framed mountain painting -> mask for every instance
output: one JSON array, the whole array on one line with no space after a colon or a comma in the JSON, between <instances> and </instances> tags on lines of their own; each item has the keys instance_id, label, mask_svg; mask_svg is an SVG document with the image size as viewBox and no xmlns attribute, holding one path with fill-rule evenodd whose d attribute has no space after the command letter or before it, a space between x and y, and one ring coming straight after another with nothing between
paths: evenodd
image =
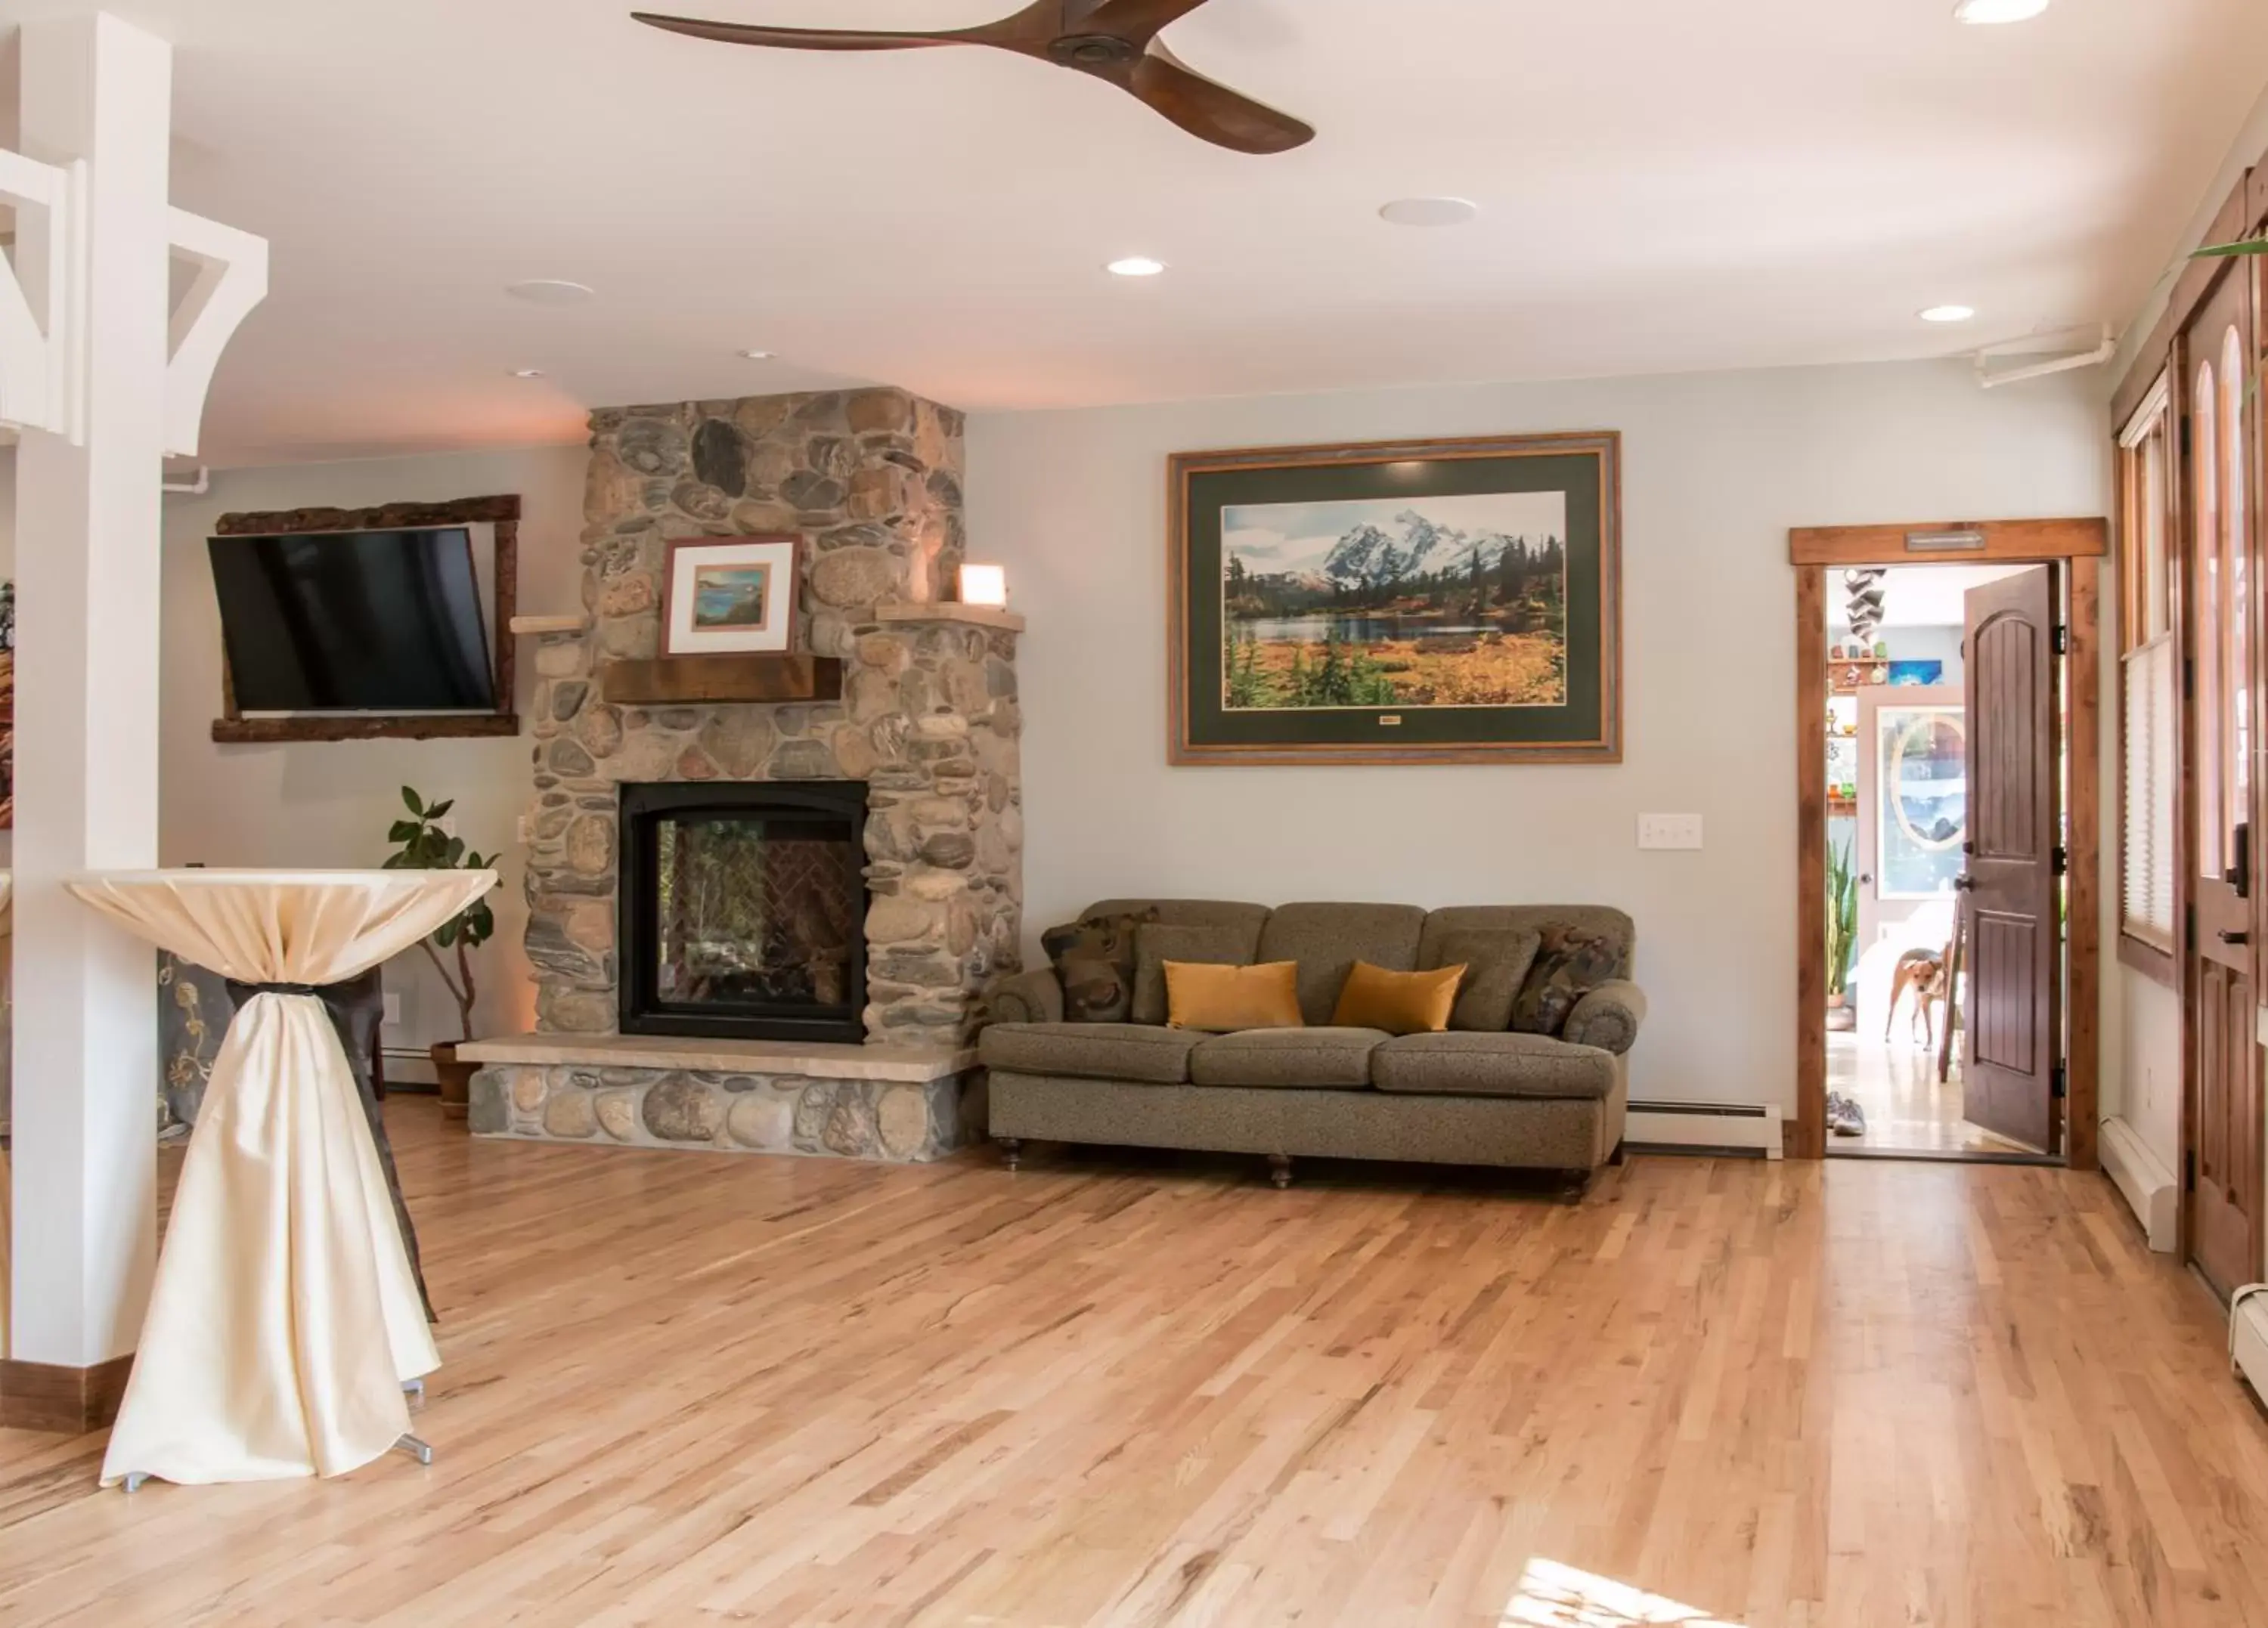
<instances>
[{"instance_id":1,"label":"framed mountain painting","mask_svg":"<svg viewBox=\"0 0 2268 1628\"><path fill-rule=\"evenodd\" d=\"M1619 435L1600 432L1176 454L1170 459L1170 757L1177 764L1613 762L1621 760Z\"/></svg>"}]
</instances>

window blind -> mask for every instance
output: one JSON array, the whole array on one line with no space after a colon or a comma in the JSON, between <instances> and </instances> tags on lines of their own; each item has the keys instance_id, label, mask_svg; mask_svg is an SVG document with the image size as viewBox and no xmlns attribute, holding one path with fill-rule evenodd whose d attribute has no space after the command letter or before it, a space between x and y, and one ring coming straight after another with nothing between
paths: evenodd
<instances>
[{"instance_id":1,"label":"window blind","mask_svg":"<svg viewBox=\"0 0 2268 1628\"><path fill-rule=\"evenodd\" d=\"M2122 929L2170 952L2175 947L2175 786L2178 725L2172 636L2166 633L2141 645L2123 656L2124 762L2122 821Z\"/></svg>"}]
</instances>

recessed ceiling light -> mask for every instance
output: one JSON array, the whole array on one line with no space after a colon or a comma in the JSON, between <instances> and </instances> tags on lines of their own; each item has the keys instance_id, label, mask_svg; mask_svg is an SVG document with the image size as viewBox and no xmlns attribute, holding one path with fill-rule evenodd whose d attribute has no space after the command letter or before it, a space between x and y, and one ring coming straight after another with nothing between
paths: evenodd
<instances>
[{"instance_id":1,"label":"recessed ceiling light","mask_svg":"<svg viewBox=\"0 0 2268 1628\"><path fill-rule=\"evenodd\" d=\"M776 354L770 350L759 348L745 348L737 352L738 356L744 359L754 361L767 361L774 358Z\"/></svg>"},{"instance_id":2,"label":"recessed ceiling light","mask_svg":"<svg viewBox=\"0 0 2268 1628\"><path fill-rule=\"evenodd\" d=\"M1959 0L1954 13L1961 22L1972 25L1997 25L2015 23L2036 18L2047 10L2052 0Z\"/></svg>"},{"instance_id":3,"label":"recessed ceiling light","mask_svg":"<svg viewBox=\"0 0 2268 1628\"><path fill-rule=\"evenodd\" d=\"M1951 324L1967 322L1977 315L1974 308L1961 304L1943 304L1925 309L1918 313L1921 319L1933 323Z\"/></svg>"},{"instance_id":4,"label":"recessed ceiling light","mask_svg":"<svg viewBox=\"0 0 2268 1628\"><path fill-rule=\"evenodd\" d=\"M534 379L544 377L543 370L530 368L511 370L511 377L521 379Z\"/></svg>"},{"instance_id":5,"label":"recessed ceiling light","mask_svg":"<svg viewBox=\"0 0 2268 1628\"><path fill-rule=\"evenodd\" d=\"M587 285L565 280L535 279L515 282L506 286L504 292L510 297L534 304L560 305L580 303L592 298L595 291Z\"/></svg>"},{"instance_id":6,"label":"recessed ceiling light","mask_svg":"<svg viewBox=\"0 0 2268 1628\"><path fill-rule=\"evenodd\" d=\"M1463 224L1474 219L1479 212L1476 205L1466 199L1442 196L1406 198L1389 202L1379 209L1380 217L1394 224L1414 227L1440 227Z\"/></svg>"},{"instance_id":7,"label":"recessed ceiling light","mask_svg":"<svg viewBox=\"0 0 2268 1628\"><path fill-rule=\"evenodd\" d=\"M1115 275L1137 278L1156 276L1167 268L1163 261L1144 256L1132 256L1116 260L1108 263L1106 269Z\"/></svg>"}]
</instances>

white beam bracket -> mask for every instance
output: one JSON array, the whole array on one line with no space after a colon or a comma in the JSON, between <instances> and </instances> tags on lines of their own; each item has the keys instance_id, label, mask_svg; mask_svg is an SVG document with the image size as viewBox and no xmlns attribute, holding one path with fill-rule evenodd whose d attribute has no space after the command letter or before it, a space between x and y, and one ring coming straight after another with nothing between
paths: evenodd
<instances>
[{"instance_id":1,"label":"white beam bracket","mask_svg":"<svg viewBox=\"0 0 2268 1628\"><path fill-rule=\"evenodd\" d=\"M63 167L43 164L13 151L0 149L0 195L18 207L18 264L0 256L0 425L48 431L82 445L85 439L83 371L85 348L78 315L84 310L85 165L82 159Z\"/></svg>"},{"instance_id":2,"label":"white beam bracket","mask_svg":"<svg viewBox=\"0 0 2268 1628\"><path fill-rule=\"evenodd\" d=\"M170 209L170 242L176 255L196 265L196 277L171 318L165 406L166 450L168 455L188 457L197 454L202 416L209 387L221 355L241 323L268 293L268 246L264 239L174 208Z\"/></svg>"}]
</instances>

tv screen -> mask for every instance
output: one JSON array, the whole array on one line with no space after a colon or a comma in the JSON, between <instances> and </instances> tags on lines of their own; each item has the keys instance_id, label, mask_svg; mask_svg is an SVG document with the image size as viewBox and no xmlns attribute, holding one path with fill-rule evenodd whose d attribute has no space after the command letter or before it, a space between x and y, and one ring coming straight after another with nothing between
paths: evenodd
<instances>
[{"instance_id":1,"label":"tv screen","mask_svg":"<svg viewBox=\"0 0 2268 1628\"><path fill-rule=\"evenodd\" d=\"M244 712L494 710L495 691L468 530L459 528L210 539L209 546L236 705Z\"/></svg>"}]
</instances>

